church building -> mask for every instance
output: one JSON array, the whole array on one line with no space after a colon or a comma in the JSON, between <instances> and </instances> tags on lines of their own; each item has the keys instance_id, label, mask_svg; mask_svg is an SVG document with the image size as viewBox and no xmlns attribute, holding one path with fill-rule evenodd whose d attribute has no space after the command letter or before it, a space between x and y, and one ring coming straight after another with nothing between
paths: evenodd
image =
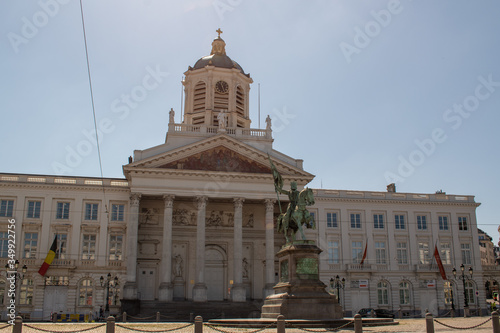
<instances>
[{"instance_id":1,"label":"church building","mask_svg":"<svg viewBox=\"0 0 500 333\"><path fill-rule=\"evenodd\" d=\"M202 57L184 73L185 108L181 123L176 123L171 109L165 142L145 150L136 150L123 170L124 178L108 178L0 173L0 265L5 266L9 259L9 225L15 225L15 259L19 260L16 287L16 311L32 319L48 319L53 312L86 314L107 307L112 314L140 309L142 302L205 302L228 301L238 303L261 301L274 292L279 268L275 255L285 243L284 236L276 231L276 218L286 207L288 196L275 194L270 159L284 179L284 189L296 182L300 191L315 177L303 169L303 161L273 149L272 120L267 117L265 130L252 128L249 113L249 95L252 79L241 66L226 54L226 45L220 34L213 42L210 55ZM350 317L362 308L384 309L407 316L420 315L428 310L437 315L462 308L466 299L471 311L478 310L485 301L476 216L476 203L473 196L440 194L398 193L392 184L385 192L314 189L315 204L307 208L315 217L316 229L307 229L306 236L321 248L319 273L329 292L337 295L346 315ZM0 279L0 303L9 304L9 282L3 273ZM452 269L463 264L466 271L473 268L473 276L464 282L453 277ZM54 243L55 257L44 277L38 271ZM448 280L443 280L434 255L435 249L439 254Z\"/></svg>"}]
</instances>

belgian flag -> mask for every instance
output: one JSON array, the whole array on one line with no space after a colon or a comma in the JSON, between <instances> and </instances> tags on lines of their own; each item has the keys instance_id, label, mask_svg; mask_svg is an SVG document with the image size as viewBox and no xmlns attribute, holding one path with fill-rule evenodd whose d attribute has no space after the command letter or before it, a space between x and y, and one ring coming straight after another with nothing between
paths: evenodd
<instances>
[{"instance_id":1,"label":"belgian flag","mask_svg":"<svg viewBox=\"0 0 500 333\"><path fill-rule=\"evenodd\" d=\"M55 258L55 254L57 249L57 234L52 244L44 262L40 268L38 272L40 275L45 276L46 273L54 258Z\"/></svg>"}]
</instances>

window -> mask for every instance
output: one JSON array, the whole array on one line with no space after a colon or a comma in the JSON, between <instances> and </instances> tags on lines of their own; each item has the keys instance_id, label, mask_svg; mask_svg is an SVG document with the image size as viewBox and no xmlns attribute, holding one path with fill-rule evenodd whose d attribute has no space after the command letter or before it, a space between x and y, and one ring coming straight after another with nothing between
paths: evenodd
<instances>
[{"instance_id":1,"label":"window","mask_svg":"<svg viewBox=\"0 0 500 333\"><path fill-rule=\"evenodd\" d=\"M357 213L352 213L351 215L350 213L351 228L360 229L361 227L361 214Z\"/></svg>"},{"instance_id":2,"label":"window","mask_svg":"<svg viewBox=\"0 0 500 333\"><path fill-rule=\"evenodd\" d=\"M439 230L449 230L448 225L448 217L446 216L440 216L438 217L439 223Z\"/></svg>"},{"instance_id":3,"label":"window","mask_svg":"<svg viewBox=\"0 0 500 333\"><path fill-rule=\"evenodd\" d=\"M4 304L5 289L6 285L5 280L1 280L0 278L0 304Z\"/></svg>"},{"instance_id":4,"label":"window","mask_svg":"<svg viewBox=\"0 0 500 333\"><path fill-rule=\"evenodd\" d=\"M395 215L395 229L403 230L406 229L404 215Z\"/></svg>"},{"instance_id":5,"label":"window","mask_svg":"<svg viewBox=\"0 0 500 333\"><path fill-rule=\"evenodd\" d=\"M0 257L3 258L7 258L8 256L8 232L0 232Z\"/></svg>"},{"instance_id":6,"label":"window","mask_svg":"<svg viewBox=\"0 0 500 333\"><path fill-rule=\"evenodd\" d=\"M475 290L473 282L469 281L466 281L465 284L465 292L469 305L471 304L475 304L475 299L474 294L475 296Z\"/></svg>"},{"instance_id":7,"label":"window","mask_svg":"<svg viewBox=\"0 0 500 333\"><path fill-rule=\"evenodd\" d=\"M0 217L12 217L13 215L13 211L14 201L12 200L0 200Z\"/></svg>"},{"instance_id":8,"label":"window","mask_svg":"<svg viewBox=\"0 0 500 333\"><path fill-rule=\"evenodd\" d=\"M28 218L40 218L41 205L41 201L28 201L27 219Z\"/></svg>"},{"instance_id":9,"label":"window","mask_svg":"<svg viewBox=\"0 0 500 333\"><path fill-rule=\"evenodd\" d=\"M446 305L451 305L453 302L453 288L452 284L448 281L444 281L444 300Z\"/></svg>"},{"instance_id":10,"label":"window","mask_svg":"<svg viewBox=\"0 0 500 333\"><path fill-rule=\"evenodd\" d=\"M25 305L32 305L33 303L33 289L34 287L33 280L29 278L23 278L22 281L19 294L19 299L20 297L19 303Z\"/></svg>"},{"instance_id":11,"label":"window","mask_svg":"<svg viewBox=\"0 0 500 333\"><path fill-rule=\"evenodd\" d=\"M56 260L57 259L64 259L66 258L67 244L67 234L56 234L57 240L57 247L55 255Z\"/></svg>"},{"instance_id":12,"label":"window","mask_svg":"<svg viewBox=\"0 0 500 333\"><path fill-rule=\"evenodd\" d=\"M97 220L98 216L98 204L96 203L86 203L85 206L85 215L84 219L87 220Z\"/></svg>"},{"instance_id":13,"label":"window","mask_svg":"<svg viewBox=\"0 0 500 333\"><path fill-rule=\"evenodd\" d=\"M459 230L464 231L468 230L467 222L467 218L465 217L458 217Z\"/></svg>"},{"instance_id":14,"label":"window","mask_svg":"<svg viewBox=\"0 0 500 333\"><path fill-rule=\"evenodd\" d=\"M338 213L329 213L331 212L327 213L327 227L332 228L336 228L338 227L337 214Z\"/></svg>"},{"instance_id":15,"label":"window","mask_svg":"<svg viewBox=\"0 0 500 333\"><path fill-rule=\"evenodd\" d=\"M363 253L362 242L353 241L352 244L352 257L353 263L360 263L362 259Z\"/></svg>"},{"instance_id":16,"label":"window","mask_svg":"<svg viewBox=\"0 0 500 333\"><path fill-rule=\"evenodd\" d=\"M85 234L83 235L82 246L82 259L85 260L94 260L95 258L96 239L96 235L94 234Z\"/></svg>"},{"instance_id":17,"label":"window","mask_svg":"<svg viewBox=\"0 0 500 333\"><path fill-rule=\"evenodd\" d=\"M377 284L377 291L378 301L378 305L389 305L388 289L389 291L388 284L386 281L382 281Z\"/></svg>"},{"instance_id":18,"label":"window","mask_svg":"<svg viewBox=\"0 0 500 333\"><path fill-rule=\"evenodd\" d=\"M410 286L408 282L404 281L402 281L401 283L400 281L399 288L400 304L403 305L409 305L410 303Z\"/></svg>"},{"instance_id":19,"label":"window","mask_svg":"<svg viewBox=\"0 0 500 333\"><path fill-rule=\"evenodd\" d=\"M109 256L109 260L112 261L118 260L122 260L122 252L123 236L121 235L110 235Z\"/></svg>"},{"instance_id":20,"label":"window","mask_svg":"<svg viewBox=\"0 0 500 333\"><path fill-rule=\"evenodd\" d=\"M471 265L471 255L470 244L466 243L465 244L461 244L462 262L465 265Z\"/></svg>"},{"instance_id":21,"label":"window","mask_svg":"<svg viewBox=\"0 0 500 333\"><path fill-rule=\"evenodd\" d=\"M451 264L451 248L450 243L441 243L440 246L440 257L442 261L443 264Z\"/></svg>"},{"instance_id":22,"label":"window","mask_svg":"<svg viewBox=\"0 0 500 333\"><path fill-rule=\"evenodd\" d=\"M79 287L79 294L78 305L83 306L92 306L93 288L91 279L85 279L80 282Z\"/></svg>"},{"instance_id":23,"label":"window","mask_svg":"<svg viewBox=\"0 0 500 333\"><path fill-rule=\"evenodd\" d=\"M420 230L427 230L427 225L426 216L424 215L418 215L417 218L417 229Z\"/></svg>"},{"instance_id":24,"label":"window","mask_svg":"<svg viewBox=\"0 0 500 333\"><path fill-rule=\"evenodd\" d=\"M30 259L28 258L36 259L37 246L38 238L38 233L25 232L24 237L23 258L25 258Z\"/></svg>"},{"instance_id":25,"label":"window","mask_svg":"<svg viewBox=\"0 0 500 333\"><path fill-rule=\"evenodd\" d=\"M337 264L340 262L339 247L339 242L337 241L328 241L328 262L332 264Z\"/></svg>"},{"instance_id":26,"label":"window","mask_svg":"<svg viewBox=\"0 0 500 333\"><path fill-rule=\"evenodd\" d=\"M379 264L386 264L386 251L385 242L375 242L376 258L376 263Z\"/></svg>"},{"instance_id":27,"label":"window","mask_svg":"<svg viewBox=\"0 0 500 333\"><path fill-rule=\"evenodd\" d=\"M57 205L56 215L56 219L69 219L69 213L70 203L68 202L58 202Z\"/></svg>"},{"instance_id":28,"label":"window","mask_svg":"<svg viewBox=\"0 0 500 333\"><path fill-rule=\"evenodd\" d=\"M420 242L418 243L419 259L419 264L428 264L430 263L429 256L429 246L427 242Z\"/></svg>"},{"instance_id":29,"label":"window","mask_svg":"<svg viewBox=\"0 0 500 333\"><path fill-rule=\"evenodd\" d=\"M374 221L374 228L377 229L383 229L384 227L383 215L381 214L375 214L373 215Z\"/></svg>"},{"instance_id":30,"label":"window","mask_svg":"<svg viewBox=\"0 0 500 333\"><path fill-rule=\"evenodd\" d=\"M407 247L407 243L405 242L397 242L397 258L398 264L408 264Z\"/></svg>"},{"instance_id":31,"label":"window","mask_svg":"<svg viewBox=\"0 0 500 333\"><path fill-rule=\"evenodd\" d=\"M124 221L124 210L125 206L122 204L112 204L111 221Z\"/></svg>"}]
</instances>

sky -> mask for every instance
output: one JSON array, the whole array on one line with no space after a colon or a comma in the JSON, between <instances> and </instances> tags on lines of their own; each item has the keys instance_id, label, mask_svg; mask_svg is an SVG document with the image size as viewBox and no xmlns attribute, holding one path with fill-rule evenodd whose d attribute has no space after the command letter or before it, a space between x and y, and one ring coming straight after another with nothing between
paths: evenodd
<instances>
[{"instance_id":1,"label":"sky","mask_svg":"<svg viewBox=\"0 0 500 333\"><path fill-rule=\"evenodd\" d=\"M216 29L221 28L227 55L240 64L253 79L250 100L251 128L264 128L267 114L273 119L274 149L304 161L304 169L316 176L309 186L315 188L378 191L385 191L388 183L396 182L397 192L430 193L441 190L449 194L472 195L482 204L477 208L478 226L498 242L499 219L495 208L500 200L499 154L500 142L497 127L500 120L500 19L500 2L492 0L478 2L459 0L423 1L281 0L192 0L176 1L154 0L82 0L95 109L104 177L123 177L122 167L136 148L140 150L164 143L170 107L176 111L176 122L180 122L182 74L200 58L209 54ZM100 176L79 0L0 1L0 97L2 155L0 159L0 172L82 176ZM257 92L260 83L260 124ZM145 88L144 78L154 78ZM126 105L126 95L136 97Z\"/></svg>"}]
</instances>

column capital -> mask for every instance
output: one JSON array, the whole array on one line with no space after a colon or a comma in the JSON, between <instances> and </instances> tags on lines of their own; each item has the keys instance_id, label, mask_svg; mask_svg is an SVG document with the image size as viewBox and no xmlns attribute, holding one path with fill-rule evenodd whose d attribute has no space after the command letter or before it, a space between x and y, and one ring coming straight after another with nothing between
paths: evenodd
<instances>
[{"instance_id":1,"label":"column capital","mask_svg":"<svg viewBox=\"0 0 500 333\"><path fill-rule=\"evenodd\" d=\"M142 195L141 193L131 193L130 196L130 202L131 206L137 206L139 205L140 199Z\"/></svg>"},{"instance_id":2,"label":"column capital","mask_svg":"<svg viewBox=\"0 0 500 333\"><path fill-rule=\"evenodd\" d=\"M243 198L234 198L233 200L235 209L241 209L243 206L243 202L246 200Z\"/></svg>"},{"instance_id":3,"label":"column capital","mask_svg":"<svg viewBox=\"0 0 500 333\"><path fill-rule=\"evenodd\" d=\"M200 209L204 209L206 206L207 200L208 202L208 197L204 196L197 196L195 199L195 203L197 204L197 208Z\"/></svg>"},{"instance_id":4,"label":"column capital","mask_svg":"<svg viewBox=\"0 0 500 333\"><path fill-rule=\"evenodd\" d=\"M276 202L276 200L274 199L265 199L266 209L266 211L274 211L274 206Z\"/></svg>"},{"instance_id":5,"label":"column capital","mask_svg":"<svg viewBox=\"0 0 500 333\"><path fill-rule=\"evenodd\" d=\"M175 195L170 195L170 194L168 195L163 195L164 205L165 203L165 208L172 208L173 206L173 201L175 197Z\"/></svg>"}]
</instances>

